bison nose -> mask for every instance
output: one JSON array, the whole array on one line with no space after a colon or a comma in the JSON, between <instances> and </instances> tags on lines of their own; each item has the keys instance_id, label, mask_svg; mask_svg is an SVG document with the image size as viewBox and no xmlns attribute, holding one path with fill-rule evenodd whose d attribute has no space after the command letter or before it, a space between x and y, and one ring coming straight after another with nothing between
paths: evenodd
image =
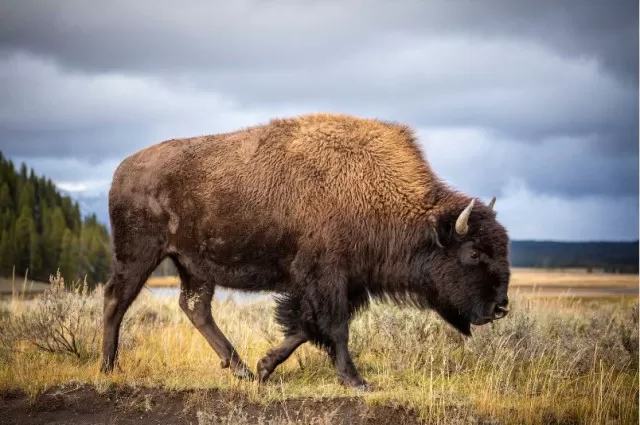
<instances>
[{"instance_id":1,"label":"bison nose","mask_svg":"<svg viewBox=\"0 0 640 425\"><path fill-rule=\"evenodd\" d=\"M493 314L493 319L500 319L506 316L509 312L510 311L508 307L508 299L505 297L504 299L499 301L495 306Z\"/></svg>"}]
</instances>

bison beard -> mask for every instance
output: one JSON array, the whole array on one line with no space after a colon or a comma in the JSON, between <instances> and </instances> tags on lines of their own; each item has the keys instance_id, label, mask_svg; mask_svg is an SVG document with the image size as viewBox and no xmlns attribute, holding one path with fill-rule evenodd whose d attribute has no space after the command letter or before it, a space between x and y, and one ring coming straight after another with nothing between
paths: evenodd
<instances>
[{"instance_id":1,"label":"bison beard","mask_svg":"<svg viewBox=\"0 0 640 425\"><path fill-rule=\"evenodd\" d=\"M251 291L276 291L276 319L284 331L284 341L267 352L257 365L258 380L264 381L303 343L310 342L327 351L341 384L362 389L370 388L352 361L348 348L350 320L374 298L433 310L463 334L471 335L471 324L480 325L507 315L509 272L507 231L495 220L494 199L488 205L446 187L422 157L412 132L407 126L340 115L317 114L273 121L233 133L165 141L125 158L115 172L108 200L114 247L113 272L105 287L102 372L111 372L117 359L119 331L123 316L154 269L168 256L175 262L181 280L180 307L220 358L222 366L241 378L256 378L212 318L211 301L216 286Z\"/></svg>"}]
</instances>

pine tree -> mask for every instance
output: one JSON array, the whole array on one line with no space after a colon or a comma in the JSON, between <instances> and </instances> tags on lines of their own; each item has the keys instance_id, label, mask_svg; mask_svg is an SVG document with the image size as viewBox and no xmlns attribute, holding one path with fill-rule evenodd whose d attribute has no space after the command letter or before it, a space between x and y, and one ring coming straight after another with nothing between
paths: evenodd
<instances>
[{"instance_id":1,"label":"pine tree","mask_svg":"<svg viewBox=\"0 0 640 425\"><path fill-rule=\"evenodd\" d=\"M51 231L49 240L47 241L49 248L47 249L50 262L53 267L57 269L60 265L60 258L64 233L67 228L66 222L62 210L58 205L54 210L51 220Z\"/></svg>"},{"instance_id":2,"label":"pine tree","mask_svg":"<svg viewBox=\"0 0 640 425\"><path fill-rule=\"evenodd\" d=\"M69 228L65 228L61 245L61 252L59 264L60 273L69 284L75 281L77 268L77 240Z\"/></svg>"},{"instance_id":3,"label":"pine tree","mask_svg":"<svg viewBox=\"0 0 640 425\"><path fill-rule=\"evenodd\" d=\"M34 277L41 275L43 268L43 260L41 242L41 238L37 231L36 227L35 220L31 219L30 221L29 230L30 235L29 240L29 265L30 275Z\"/></svg>"},{"instance_id":4,"label":"pine tree","mask_svg":"<svg viewBox=\"0 0 640 425\"><path fill-rule=\"evenodd\" d=\"M4 240L2 243L2 247L0 250L0 273L1 273L7 276L11 274L14 266L16 263L16 258L17 254L15 246L15 238L16 218L13 210L9 210L2 213L0 213L0 220L2 223L2 227L0 228L4 234Z\"/></svg>"},{"instance_id":5,"label":"pine tree","mask_svg":"<svg viewBox=\"0 0 640 425\"><path fill-rule=\"evenodd\" d=\"M21 212L26 206L30 209L32 216L35 208L36 201L34 187L31 182L27 182L27 183L23 185L20 194L18 206L18 210Z\"/></svg>"},{"instance_id":6,"label":"pine tree","mask_svg":"<svg viewBox=\"0 0 640 425\"><path fill-rule=\"evenodd\" d=\"M20 274L26 273L30 266L31 231L33 224L32 211L28 206L24 206L17 220L15 228L15 245L16 253L15 257L16 265L16 272Z\"/></svg>"},{"instance_id":7,"label":"pine tree","mask_svg":"<svg viewBox=\"0 0 640 425\"><path fill-rule=\"evenodd\" d=\"M43 271L50 270L54 267L52 250L50 244L52 232L52 211L49 207L47 201L43 198L41 201L41 222L39 234L41 235L41 240L43 267Z\"/></svg>"},{"instance_id":8,"label":"pine tree","mask_svg":"<svg viewBox=\"0 0 640 425\"><path fill-rule=\"evenodd\" d=\"M22 162L20 168L20 180L23 184L27 181L28 175L28 169L26 163Z\"/></svg>"},{"instance_id":9,"label":"pine tree","mask_svg":"<svg viewBox=\"0 0 640 425\"><path fill-rule=\"evenodd\" d=\"M11 210L14 208L8 181L4 181L0 190L0 212L5 212Z\"/></svg>"},{"instance_id":10,"label":"pine tree","mask_svg":"<svg viewBox=\"0 0 640 425\"><path fill-rule=\"evenodd\" d=\"M0 234L0 270L3 274L8 275L11 273L14 266L14 258L15 250L13 240L12 229L4 228Z\"/></svg>"},{"instance_id":11,"label":"pine tree","mask_svg":"<svg viewBox=\"0 0 640 425\"><path fill-rule=\"evenodd\" d=\"M13 210L8 210L4 211L0 211L0 230L4 229L8 229L12 228L15 224L14 222L15 220L15 216L13 212Z\"/></svg>"},{"instance_id":12,"label":"pine tree","mask_svg":"<svg viewBox=\"0 0 640 425\"><path fill-rule=\"evenodd\" d=\"M14 168L13 162L9 160L1 164L0 165L0 182L2 185L7 184L9 188L9 195L11 199L13 208L15 214L16 203L17 205L18 176Z\"/></svg>"},{"instance_id":13,"label":"pine tree","mask_svg":"<svg viewBox=\"0 0 640 425\"><path fill-rule=\"evenodd\" d=\"M73 206L71 211L72 225L72 231L77 234L81 231L82 221L79 203L77 201L73 203Z\"/></svg>"}]
</instances>

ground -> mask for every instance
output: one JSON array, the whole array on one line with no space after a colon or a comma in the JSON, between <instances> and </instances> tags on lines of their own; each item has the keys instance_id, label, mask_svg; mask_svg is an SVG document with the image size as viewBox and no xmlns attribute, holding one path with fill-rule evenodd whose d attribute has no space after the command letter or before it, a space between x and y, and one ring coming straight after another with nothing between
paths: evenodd
<instances>
[{"instance_id":1,"label":"ground","mask_svg":"<svg viewBox=\"0 0 640 425\"><path fill-rule=\"evenodd\" d=\"M365 424L421 424L417 413L405 408L388 406L368 406L358 397L347 397L328 399L295 399L264 405L250 402L240 393L236 394L214 390L194 390L168 391L156 388L114 387L102 393L87 385L67 387L54 387L41 394L31 402L27 394L17 392L4 394L0 403L0 410L4 412L0 419L0 424L45 424L50 425L99 424L136 424L145 425L170 423L175 424L270 424L275 425L311 423L318 424L354 425Z\"/></svg>"}]
</instances>

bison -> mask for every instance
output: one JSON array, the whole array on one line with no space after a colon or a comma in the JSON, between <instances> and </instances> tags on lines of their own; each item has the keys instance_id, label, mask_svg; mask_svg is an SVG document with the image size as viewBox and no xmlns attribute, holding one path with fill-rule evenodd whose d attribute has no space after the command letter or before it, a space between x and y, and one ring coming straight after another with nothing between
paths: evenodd
<instances>
[{"instance_id":1,"label":"bison","mask_svg":"<svg viewBox=\"0 0 640 425\"><path fill-rule=\"evenodd\" d=\"M154 269L168 256L176 265L182 285L178 304L222 361L239 378L256 379L212 318L211 301L216 286L246 291L275 291L276 320L282 327L285 338L257 363L257 379L263 381L303 343L309 342L326 351L335 368L339 383L364 390L371 389L352 361L348 348L350 319L376 298L434 311L462 334L471 336L471 325L482 325L504 317L509 312L507 292L510 276L507 231L496 219L492 201L488 205L451 188L439 178L422 155L414 131L404 124L351 116L319 113L283 118L233 132L164 141L133 154L122 161L115 172L109 194L109 209L114 255L112 274L104 288L103 373L112 372L117 355L120 325L124 315Z\"/></svg>"}]
</instances>

